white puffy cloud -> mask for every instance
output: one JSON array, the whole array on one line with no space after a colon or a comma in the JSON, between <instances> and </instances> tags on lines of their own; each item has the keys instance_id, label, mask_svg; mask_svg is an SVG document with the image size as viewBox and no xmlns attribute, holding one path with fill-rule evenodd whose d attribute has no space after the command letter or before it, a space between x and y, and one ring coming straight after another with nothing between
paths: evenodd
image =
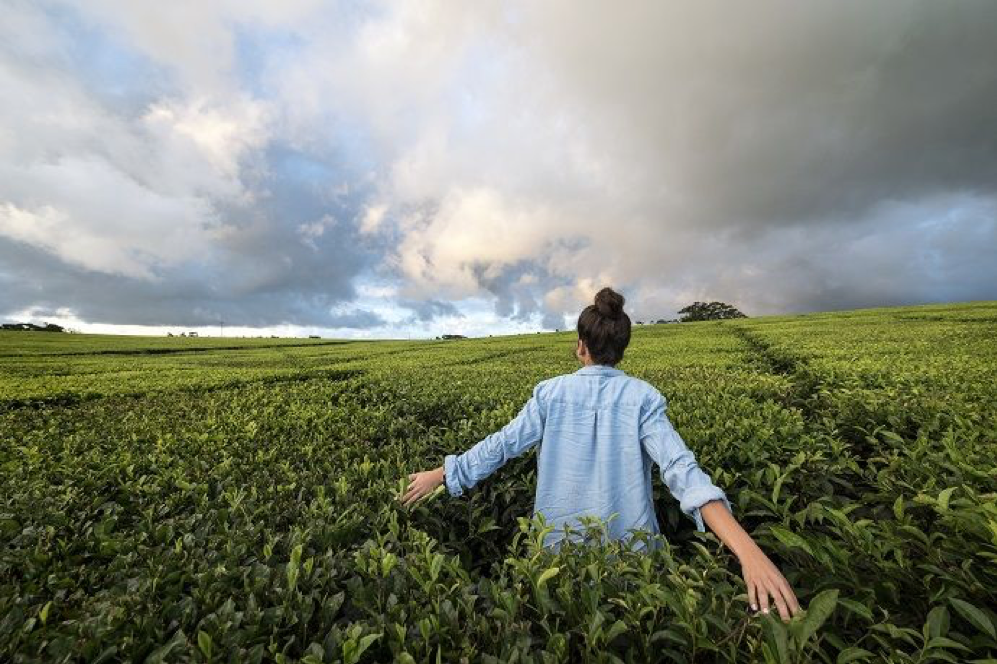
<instances>
[{"instance_id":1,"label":"white puffy cloud","mask_svg":"<svg viewBox=\"0 0 997 664\"><path fill-rule=\"evenodd\" d=\"M8 173L7 189L16 191L16 198L22 204L7 202L0 204L0 235L48 250L63 260L92 270L152 280L155 267L204 258L210 246L214 215L209 205L195 197L168 196L149 190L99 158L64 157L51 164L33 164L16 173ZM93 196L94 191L113 192L113 196Z\"/></svg>"},{"instance_id":2,"label":"white puffy cloud","mask_svg":"<svg viewBox=\"0 0 997 664\"><path fill-rule=\"evenodd\" d=\"M223 178L232 183L238 182L243 159L249 154L265 145L269 137L267 123L268 110L264 103L250 99L243 99L223 107L208 105L203 99L179 102L171 100L159 101L151 105L141 119L146 128L164 144L180 152L176 160L178 166L201 162L214 171L219 179Z\"/></svg>"},{"instance_id":3,"label":"white puffy cloud","mask_svg":"<svg viewBox=\"0 0 997 664\"><path fill-rule=\"evenodd\" d=\"M381 225L385 218L389 205L383 204L378 204L368 205L363 212L360 222L359 230L361 234L367 235L375 233Z\"/></svg>"},{"instance_id":4,"label":"white puffy cloud","mask_svg":"<svg viewBox=\"0 0 997 664\"><path fill-rule=\"evenodd\" d=\"M110 31L157 63L161 63L175 72L185 91L193 95L225 96L239 93L238 81L233 75L238 59L235 29L241 26L271 29L293 29L308 22L312 14L324 4L319 0L283 0L279 2L264 0L215 0L206 3L187 0L164 3L137 3L126 0L90 0L84 8L73 2L63 2L71 10L83 10L84 19L102 29Z\"/></svg>"}]
</instances>

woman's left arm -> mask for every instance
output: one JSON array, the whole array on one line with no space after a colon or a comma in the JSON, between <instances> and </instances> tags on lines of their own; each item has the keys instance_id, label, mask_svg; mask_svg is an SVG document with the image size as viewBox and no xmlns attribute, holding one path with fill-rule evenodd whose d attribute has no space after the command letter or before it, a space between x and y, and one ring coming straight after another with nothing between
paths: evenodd
<instances>
[{"instance_id":1,"label":"woman's left arm","mask_svg":"<svg viewBox=\"0 0 997 664\"><path fill-rule=\"evenodd\" d=\"M733 516L726 506L717 499L703 505L700 509L703 520L724 544L733 551L740 561L748 593L748 599L752 609L757 611L760 603L762 613L768 613L770 609L769 596L773 599L783 620L787 621L801 609L791 586L778 569Z\"/></svg>"},{"instance_id":2,"label":"woman's left arm","mask_svg":"<svg viewBox=\"0 0 997 664\"><path fill-rule=\"evenodd\" d=\"M667 404L663 396L655 391L640 424L641 442L649 456L661 467L661 477L671 492L680 502L680 509L696 521L697 530L704 531L707 526L736 554L741 563L751 608L757 611L759 603L764 614L769 612L769 595L773 598L783 619L788 621L799 609L798 601L785 578L733 516L730 503L722 489L716 486L698 464L694 455L671 424L665 412Z\"/></svg>"}]
</instances>

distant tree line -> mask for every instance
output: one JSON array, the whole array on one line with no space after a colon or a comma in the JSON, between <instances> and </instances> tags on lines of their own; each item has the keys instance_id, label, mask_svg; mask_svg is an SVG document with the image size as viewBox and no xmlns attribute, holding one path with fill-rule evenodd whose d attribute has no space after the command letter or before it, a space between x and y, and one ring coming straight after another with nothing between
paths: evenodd
<instances>
[{"instance_id":1,"label":"distant tree line","mask_svg":"<svg viewBox=\"0 0 997 664\"><path fill-rule=\"evenodd\" d=\"M698 301L679 310L683 316L679 319L659 319L653 322L659 324L741 318L748 317L731 305L716 301L706 303ZM0 326L1 330L22 331L35 331L73 333L73 331L56 324L48 323L41 325L29 323L5 323ZM445 334L435 338L445 340L468 338L463 335L457 334ZM166 336L197 337L197 332L192 331L187 333L181 332L178 336L169 331ZM645 321L636 321L636 325L643 325ZM318 335L311 335L310 338L319 338ZM275 334L271 338L278 338Z\"/></svg>"},{"instance_id":2,"label":"distant tree line","mask_svg":"<svg viewBox=\"0 0 997 664\"><path fill-rule=\"evenodd\" d=\"M0 325L0 329L4 330L21 331L65 332L70 332L66 328L52 323L46 323L43 325L38 325L30 323L5 323Z\"/></svg>"}]
</instances>

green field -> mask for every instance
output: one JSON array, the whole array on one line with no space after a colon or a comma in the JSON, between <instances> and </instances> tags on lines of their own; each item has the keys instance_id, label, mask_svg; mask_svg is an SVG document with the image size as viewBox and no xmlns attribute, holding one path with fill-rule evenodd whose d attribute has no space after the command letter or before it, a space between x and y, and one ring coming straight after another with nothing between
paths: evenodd
<instances>
[{"instance_id":1,"label":"green field","mask_svg":"<svg viewBox=\"0 0 997 664\"><path fill-rule=\"evenodd\" d=\"M142 338L17 332L0 333L0 661L385 662L722 662L995 661L997 654L997 301L636 327L621 369L656 385L669 400L669 418L734 507L735 515L784 573L807 612L787 625L771 616L748 617L739 562L712 533L697 533L656 475L655 501L667 547L648 555L606 546L543 551L538 523L530 523L536 476L533 449L458 499L436 494L407 511L396 502L406 474L442 465L443 455L463 451L513 418L539 380L576 370L573 332L448 341L335 342L324 340Z\"/></svg>"}]
</instances>

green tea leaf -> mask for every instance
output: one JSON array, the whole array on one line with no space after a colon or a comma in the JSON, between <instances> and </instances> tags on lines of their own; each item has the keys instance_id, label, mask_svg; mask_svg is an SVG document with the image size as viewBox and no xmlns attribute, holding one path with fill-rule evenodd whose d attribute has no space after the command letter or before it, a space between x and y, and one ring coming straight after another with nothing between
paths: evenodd
<instances>
[{"instance_id":1,"label":"green tea leaf","mask_svg":"<svg viewBox=\"0 0 997 664\"><path fill-rule=\"evenodd\" d=\"M776 526L771 526L769 530L784 544L791 547L801 548L811 555L814 554L809 544L800 536L786 529Z\"/></svg>"},{"instance_id":2,"label":"green tea leaf","mask_svg":"<svg viewBox=\"0 0 997 664\"><path fill-rule=\"evenodd\" d=\"M945 606L939 605L932 608L929 612L925 623L926 631L926 637L929 638L944 636L947 634L950 622L948 610Z\"/></svg>"},{"instance_id":3,"label":"green tea leaf","mask_svg":"<svg viewBox=\"0 0 997 664\"><path fill-rule=\"evenodd\" d=\"M560 571L560 567L553 567L548 569L547 569L542 573L538 579L537 584L537 588L543 587L549 580L557 575Z\"/></svg>"},{"instance_id":4,"label":"green tea leaf","mask_svg":"<svg viewBox=\"0 0 997 664\"><path fill-rule=\"evenodd\" d=\"M780 663L789 663L789 649L787 628L782 622L781 618L776 617L775 611L767 614L762 614L762 621L763 627L766 637L766 643L777 657Z\"/></svg>"},{"instance_id":5,"label":"green tea leaf","mask_svg":"<svg viewBox=\"0 0 997 664\"><path fill-rule=\"evenodd\" d=\"M986 632L992 639L997 639L997 633L989 617L976 607L969 603L963 600L955 598L950 598L950 602L955 609L969 622L982 631Z\"/></svg>"},{"instance_id":6,"label":"green tea leaf","mask_svg":"<svg viewBox=\"0 0 997 664\"><path fill-rule=\"evenodd\" d=\"M853 646L841 651L836 660L836 664L848 664L852 662L863 660L867 660L875 657L875 654L863 648Z\"/></svg>"},{"instance_id":7,"label":"green tea leaf","mask_svg":"<svg viewBox=\"0 0 997 664\"><path fill-rule=\"evenodd\" d=\"M827 589L810 600L806 610L806 614L801 622L799 637L800 645L806 643L832 613L837 602L838 589Z\"/></svg>"},{"instance_id":8,"label":"green tea leaf","mask_svg":"<svg viewBox=\"0 0 997 664\"><path fill-rule=\"evenodd\" d=\"M950 497L957 487L949 487L940 492L937 499L937 503L940 509L947 510L949 505Z\"/></svg>"},{"instance_id":9,"label":"green tea leaf","mask_svg":"<svg viewBox=\"0 0 997 664\"><path fill-rule=\"evenodd\" d=\"M200 651L203 653L205 657L210 658L212 651L212 637L203 630L198 632L197 640Z\"/></svg>"}]
</instances>

